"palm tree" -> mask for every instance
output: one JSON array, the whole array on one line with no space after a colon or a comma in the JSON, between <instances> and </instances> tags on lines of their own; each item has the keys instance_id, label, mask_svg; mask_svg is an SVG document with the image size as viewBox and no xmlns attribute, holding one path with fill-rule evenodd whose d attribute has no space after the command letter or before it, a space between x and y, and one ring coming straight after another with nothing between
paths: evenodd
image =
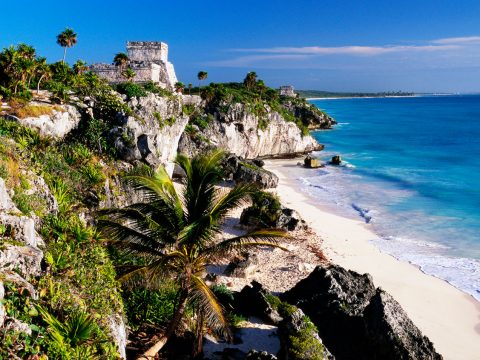
<instances>
[{"instance_id":1,"label":"palm tree","mask_svg":"<svg viewBox=\"0 0 480 360\"><path fill-rule=\"evenodd\" d=\"M135 78L136 74L131 68L128 68L121 73L121 74L126 80L130 82L131 81Z\"/></svg>"},{"instance_id":2,"label":"palm tree","mask_svg":"<svg viewBox=\"0 0 480 360\"><path fill-rule=\"evenodd\" d=\"M77 60L73 66L73 69L76 74L81 74L85 73L88 69L87 63L85 61L81 60Z\"/></svg>"},{"instance_id":3,"label":"palm tree","mask_svg":"<svg viewBox=\"0 0 480 360\"><path fill-rule=\"evenodd\" d=\"M67 48L73 47L77 42L77 35L74 31L74 30L70 28L66 28L65 30L58 35L57 36L57 44L64 48L64 53L62 61L62 63L65 63L66 55Z\"/></svg>"},{"instance_id":4,"label":"palm tree","mask_svg":"<svg viewBox=\"0 0 480 360\"><path fill-rule=\"evenodd\" d=\"M229 332L222 308L215 296L204 281L207 265L214 263L232 251L255 247L277 246L277 238L285 236L284 232L277 230L259 230L228 239L219 240L222 223L230 211L242 204L257 189L252 185L237 185L229 191L222 191L216 186L222 178L220 164L224 155L220 150L203 155L199 155L191 159L179 154L176 161L186 174L182 188L178 193L163 166L153 176L135 176L130 178L135 188L143 194L144 202L131 205L121 209L102 210L99 225L105 235L112 240L114 245L127 253L143 257L145 265L131 267L127 273L121 276L121 280L139 282L150 287L158 286L167 278L173 279L178 286L178 295L174 314L166 330L155 344L143 354L143 358L152 359L164 345L180 324L188 305L193 306L201 330L205 323L217 332L229 337Z\"/></svg>"},{"instance_id":5,"label":"palm tree","mask_svg":"<svg viewBox=\"0 0 480 360\"><path fill-rule=\"evenodd\" d=\"M255 88L255 87L257 83L257 74L254 72L248 72L246 76L243 83L246 88L250 90Z\"/></svg>"},{"instance_id":6,"label":"palm tree","mask_svg":"<svg viewBox=\"0 0 480 360\"><path fill-rule=\"evenodd\" d=\"M198 71L197 77L199 81L199 87L200 89L201 81L202 81L206 79L207 79L208 75L209 74L205 71L200 71L199 73Z\"/></svg>"},{"instance_id":7,"label":"palm tree","mask_svg":"<svg viewBox=\"0 0 480 360\"><path fill-rule=\"evenodd\" d=\"M114 56L113 63L114 65L120 67L120 69L122 72L126 65L127 66L129 62L129 58L127 54L122 52L119 53L118 53Z\"/></svg>"},{"instance_id":8,"label":"palm tree","mask_svg":"<svg viewBox=\"0 0 480 360\"><path fill-rule=\"evenodd\" d=\"M36 74L38 78L37 87L37 94L39 93L40 89L41 82L51 77L52 73L50 68L46 62L46 58L39 58L37 61Z\"/></svg>"},{"instance_id":9,"label":"palm tree","mask_svg":"<svg viewBox=\"0 0 480 360\"><path fill-rule=\"evenodd\" d=\"M179 93L182 93L185 87L185 85L181 82L176 82L174 88L175 86L175 91Z\"/></svg>"}]
</instances>

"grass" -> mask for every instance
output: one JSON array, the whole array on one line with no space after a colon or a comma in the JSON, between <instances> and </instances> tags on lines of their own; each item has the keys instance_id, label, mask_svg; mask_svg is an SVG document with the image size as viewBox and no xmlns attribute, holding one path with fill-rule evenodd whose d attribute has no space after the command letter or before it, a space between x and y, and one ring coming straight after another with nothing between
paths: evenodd
<instances>
[{"instance_id":1,"label":"grass","mask_svg":"<svg viewBox=\"0 0 480 360\"><path fill-rule=\"evenodd\" d=\"M44 115L51 115L55 111L64 111L60 106L38 105L26 105L21 107L14 109L13 114L14 115L21 119L32 117L38 117Z\"/></svg>"}]
</instances>

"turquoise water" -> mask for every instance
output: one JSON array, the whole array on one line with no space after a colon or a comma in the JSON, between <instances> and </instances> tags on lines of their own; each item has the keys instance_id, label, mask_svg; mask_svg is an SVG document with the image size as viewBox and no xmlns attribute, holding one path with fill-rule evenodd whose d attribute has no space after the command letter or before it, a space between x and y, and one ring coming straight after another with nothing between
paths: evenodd
<instances>
[{"instance_id":1,"label":"turquoise water","mask_svg":"<svg viewBox=\"0 0 480 360\"><path fill-rule=\"evenodd\" d=\"M346 162L345 166L339 167L330 166L317 170L302 170L297 177L303 188L320 204L348 216L359 216L371 225L380 237L375 243L381 250L401 259L418 265L427 273L440 277L480 300L480 96L439 96L433 97L319 100L312 102L335 118L339 123L333 130L313 132L313 136L327 147L316 155L326 161L334 154L340 154Z\"/></svg>"}]
</instances>

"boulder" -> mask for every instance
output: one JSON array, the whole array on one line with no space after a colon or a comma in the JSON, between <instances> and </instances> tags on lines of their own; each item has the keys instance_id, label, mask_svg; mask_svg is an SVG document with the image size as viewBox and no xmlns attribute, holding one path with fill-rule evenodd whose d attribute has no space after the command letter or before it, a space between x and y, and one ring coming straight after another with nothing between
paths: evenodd
<instances>
[{"instance_id":1,"label":"boulder","mask_svg":"<svg viewBox=\"0 0 480 360\"><path fill-rule=\"evenodd\" d=\"M225 270L224 274L227 276L241 278L248 278L256 272L258 264L258 259L257 255L253 254L249 254L244 258L240 258L236 259L229 264Z\"/></svg>"},{"instance_id":2,"label":"boulder","mask_svg":"<svg viewBox=\"0 0 480 360\"><path fill-rule=\"evenodd\" d=\"M282 299L301 308L317 327L320 335L325 344L337 359L383 359L387 360L402 359L442 359L441 355L436 352L432 344L413 323L398 303L389 295L382 290L375 288L371 276L367 274L362 275L335 265L331 265L327 267L317 267L310 275L284 294Z\"/></svg>"},{"instance_id":3,"label":"boulder","mask_svg":"<svg viewBox=\"0 0 480 360\"><path fill-rule=\"evenodd\" d=\"M308 155L304 160L304 167L309 168L319 168L324 166L318 159L311 157L313 156Z\"/></svg>"},{"instance_id":4,"label":"boulder","mask_svg":"<svg viewBox=\"0 0 480 360\"><path fill-rule=\"evenodd\" d=\"M237 312L246 316L254 316L273 324L278 324L282 319L276 310L273 309L267 298L270 293L259 283L253 280L250 285L246 285L240 292L235 295L235 309Z\"/></svg>"},{"instance_id":5,"label":"boulder","mask_svg":"<svg viewBox=\"0 0 480 360\"><path fill-rule=\"evenodd\" d=\"M333 156L330 162L330 164L335 165L341 165L342 162L341 157L340 155L336 155L334 156Z\"/></svg>"},{"instance_id":6,"label":"boulder","mask_svg":"<svg viewBox=\"0 0 480 360\"><path fill-rule=\"evenodd\" d=\"M252 207L248 207L243 210L240 217L240 224L255 228L260 228L269 227L279 229L286 231L295 231L307 228L306 222L302 219L297 211L282 206L281 209L276 212L273 221L269 223L265 223L260 219L258 217L258 212L254 209Z\"/></svg>"},{"instance_id":7,"label":"boulder","mask_svg":"<svg viewBox=\"0 0 480 360\"><path fill-rule=\"evenodd\" d=\"M302 219L297 211L288 208L282 207L278 218L276 222L276 228L281 229L287 231L293 231L307 228L306 222Z\"/></svg>"},{"instance_id":8,"label":"boulder","mask_svg":"<svg viewBox=\"0 0 480 360\"><path fill-rule=\"evenodd\" d=\"M245 360L277 360L277 358L276 356L265 351L262 351L250 350L247 354L245 358Z\"/></svg>"}]
</instances>

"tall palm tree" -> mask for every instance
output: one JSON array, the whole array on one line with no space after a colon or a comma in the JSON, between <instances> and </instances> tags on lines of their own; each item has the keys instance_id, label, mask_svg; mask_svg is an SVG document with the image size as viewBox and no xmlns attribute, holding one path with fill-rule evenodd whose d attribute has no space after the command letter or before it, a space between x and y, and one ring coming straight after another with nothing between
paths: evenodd
<instances>
[{"instance_id":1,"label":"tall palm tree","mask_svg":"<svg viewBox=\"0 0 480 360\"><path fill-rule=\"evenodd\" d=\"M197 77L199 81L199 89L201 85L201 81L205 80L206 78L207 80L208 74L206 71L199 71L197 75Z\"/></svg>"},{"instance_id":2,"label":"tall palm tree","mask_svg":"<svg viewBox=\"0 0 480 360\"><path fill-rule=\"evenodd\" d=\"M277 246L277 238L285 236L284 232L277 230L259 230L228 239L219 239L221 232L221 224L230 211L242 204L256 189L251 185L237 185L229 191L223 191L216 186L222 178L220 164L224 155L220 150L203 155L199 155L191 159L179 154L176 161L186 174L183 185L178 193L163 166L153 176L137 176L130 178L135 188L143 194L144 202L134 204L121 209L102 210L99 225L105 235L112 240L114 245L128 253L141 256L147 264L140 266L132 266L127 273L122 276L120 280L140 282L151 287L159 286L166 278L174 279L179 288L174 315L166 330L155 344L143 354L143 358L152 359L164 345L180 324L188 305L192 305L200 322L200 329L204 321L211 328L228 337L229 331L222 307L203 279L207 265L214 263L234 250L256 247Z\"/></svg>"},{"instance_id":3,"label":"tall palm tree","mask_svg":"<svg viewBox=\"0 0 480 360\"><path fill-rule=\"evenodd\" d=\"M118 53L114 56L113 63L114 65L120 67L120 69L123 73L124 68L128 65L129 61L129 58L127 54L122 52L119 53Z\"/></svg>"},{"instance_id":4,"label":"tall palm tree","mask_svg":"<svg viewBox=\"0 0 480 360\"><path fill-rule=\"evenodd\" d=\"M65 30L58 35L57 36L57 44L64 48L64 53L62 61L62 63L65 63L66 55L67 48L73 47L77 42L77 35L74 31L74 30L70 28L66 28Z\"/></svg>"}]
</instances>

